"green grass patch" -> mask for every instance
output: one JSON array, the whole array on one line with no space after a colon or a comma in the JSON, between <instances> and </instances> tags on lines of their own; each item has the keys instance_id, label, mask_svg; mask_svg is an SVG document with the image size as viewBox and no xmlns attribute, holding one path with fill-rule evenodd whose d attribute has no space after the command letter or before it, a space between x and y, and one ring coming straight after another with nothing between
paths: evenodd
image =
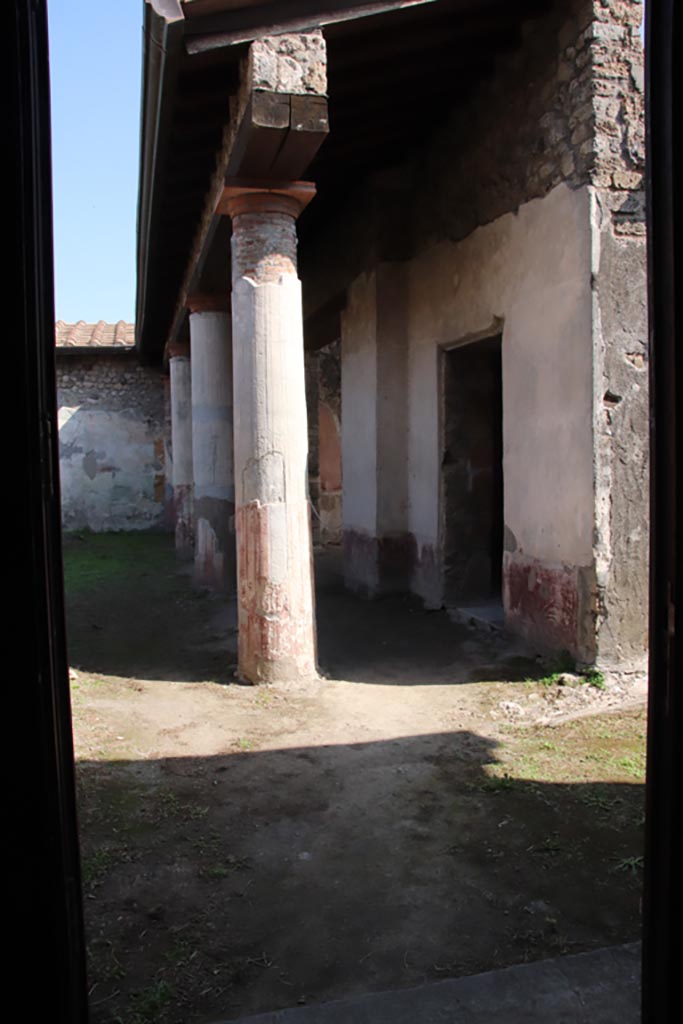
<instances>
[{"instance_id":1,"label":"green grass patch","mask_svg":"<svg viewBox=\"0 0 683 1024\"><path fill-rule=\"evenodd\" d=\"M514 789L516 780L506 771L499 775L491 775L481 784L481 788L484 792L495 793L505 792Z\"/></svg>"},{"instance_id":2,"label":"green grass patch","mask_svg":"<svg viewBox=\"0 0 683 1024\"><path fill-rule=\"evenodd\" d=\"M640 753L635 753L612 759L616 768L620 769L625 773L631 777L641 781L645 779L646 761L645 752Z\"/></svg>"},{"instance_id":3,"label":"green grass patch","mask_svg":"<svg viewBox=\"0 0 683 1024\"><path fill-rule=\"evenodd\" d=\"M640 856L630 856L619 859L615 864L613 870L616 872L622 872L637 876L643 867L643 855Z\"/></svg>"},{"instance_id":4,"label":"green grass patch","mask_svg":"<svg viewBox=\"0 0 683 1024\"><path fill-rule=\"evenodd\" d=\"M170 535L157 533L137 533L68 534L64 536L63 553L65 589L68 595L82 594L105 585L127 584L151 574L170 573L174 569L172 540Z\"/></svg>"},{"instance_id":5,"label":"green grass patch","mask_svg":"<svg viewBox=\"0 0 683 1024\"><path fill-rule=\"evenodd\" d=\"M82 884L85 891L91 893L103 882L111 870L119 864L132 860L131 852L126 848L117 848L104 846L96 849L82 858L81 867Z\"/></svg>"},{"instance_id":6,"label":"green grass patch","mask_svg":"<svg viewBox=\"0 0 683 1024\"><path fill-rule=\"evenodd\" d=\"M644 726L645 708L621 715L595 716L568 722L549 731L541 727L517 728L510 741L503 741L497 751L498 763L484 785L485 790L493 792L522 782L607 784L615 782L642 783L645 777L646 761ZM615 809L600 789L595 796L589 797L599 815Z\"/></svg>"},{"instance_id":7,"label":"green grass patch","mask_svg":"<svg viewBox=\"0 0 683 1024\"><path fill-rule=\"evenodd\" d=\"M591 669L581 674L583 679L588 685L601 690L606 689L606 683L605 678L602 672L596 669Z\"/></svg>"},{"instance_id":8,"label":"green grass patch","mask_svg":"<svg viewBox=\"0 0 683 1024\"><path fill-rule=\"evenodd\" d=\"M551 687L557 685L565 685L569 682L576 685L585 684L601 690L606 689L606 681L603 673L595 667L579 672L573 659L569 653L565 651L556 658L545 662L537 675L526 676L524 680L527 683L536 683L546 687Z\"/></svg>"},{"instance_id":9,"label":"green grass patch","mask_svg":"<svg viewBox=\"0 0 683 1024\"><path fill-rule=\"evenodd\" d=\"M162 1011L166 1008L174 997L174 988L163 979L159 979L143 990L136 993L134 997L132 1016L127 1020L132 1024L156 1024Z\"/></svg>"}]
</instances>

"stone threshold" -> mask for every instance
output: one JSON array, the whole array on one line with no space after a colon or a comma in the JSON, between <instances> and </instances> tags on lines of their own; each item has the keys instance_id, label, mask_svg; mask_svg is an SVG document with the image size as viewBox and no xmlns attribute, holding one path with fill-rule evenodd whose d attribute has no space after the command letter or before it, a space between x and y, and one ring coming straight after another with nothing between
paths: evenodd
<instances>
[{"instance_id":1,"label":"stone threshold","mask_svg":"<svg viewBox=\"0 0 683 1024\"><path fill-rule=\"evenodd\" d=\"M505 626L504 611L502 603L499 598L479 604L468 606L447 606L447 613L454 622L460 624L488 630L502 632Z\"/></svg>"},{"instance_id":2,"label":"stone threshold","mask_svg":"<svg viewBox=\"0 0 683 1024\"><path fill-rule=\"evenodd\" d=\"M403 990L366 994L323 1004L291 1008L238 1019L237 1024L495 1024L640 1024L640 978L641 944L626 945L526 964L466 977L428 984Z\"/></svg>"}]
</instances>

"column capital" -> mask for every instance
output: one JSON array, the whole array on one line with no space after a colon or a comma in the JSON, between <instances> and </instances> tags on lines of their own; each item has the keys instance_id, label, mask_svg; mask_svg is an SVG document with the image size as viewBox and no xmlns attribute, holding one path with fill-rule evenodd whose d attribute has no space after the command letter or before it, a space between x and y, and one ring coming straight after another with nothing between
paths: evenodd
<instances>
[{"instance_id":1,"label":"column capital","mask_svg":"<svg viewBox=\"0 0 683 1024\"><path fill-rule=\"evenodd\" d=\"M190 313L213 312L230 312L231 307L230 296L228 293L208 293L196 292L188 295L185 304Z\"/></svg>"},{"instance_id":2,"label":"column capital","mask_svg":"<svg viewBox=\"0 0 683 1024\"><path fill-rule=\"evenodd\" d=\"M166 344L166 355L169 360L176 358L190 358L190 345L188 341L175 341Z\"/></svg>"},{"instance_id":3,"label":"column capital","mask_svg":"<svg viewBox=\"0 0 683 1024\"><path fill-rule=\"evenodd\" d=\"M277 182L259 181L247 179L228 179L217 205L217 213L233 218L246 213L271 213L284 214L296 219L315 196L316 188L314 183L303 181Z\"/></svg>"}]
</instances>

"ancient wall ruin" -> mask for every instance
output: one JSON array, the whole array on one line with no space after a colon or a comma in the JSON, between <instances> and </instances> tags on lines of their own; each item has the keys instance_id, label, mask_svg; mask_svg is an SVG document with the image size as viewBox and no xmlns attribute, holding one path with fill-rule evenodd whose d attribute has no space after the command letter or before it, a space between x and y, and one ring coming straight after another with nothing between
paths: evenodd
<instances>
[{"instance_id":1,"label":"ancient wall ruin","mask_svg":"<svg viewBox=\"0 0 683 1024\"><path fill-rule=\"evenodd\" d=\"M628 669L642 667L645 652L647 565L647 342L643 194L644 153L641 3L629 0L574 0L526 23L519 51L499 59L495 74L454 111L426 148L406 156L402 166L377 174L302 257L309 312L344 288L347 298L342 320L344 526L347 580L361 589L379 592L387 579L403 579L433 607L443 602L440 461L442 457L441 357L445 348L502 332L505 537L503 593L507 622L541 647L570 651L579 660ZM406 266L397 319L397 301L382 304L387 267Z\"/></svg>"},{"instance_id":2,"label":"ancient wall ruin","mask_svg":"<svg viewBox=\"0 0 683 1024\"><path fill-rule=\"evenodd\" d=\"M60 354L58 349L57 366L62 521L65 530L132 530L169 528L170 490L168 486L165 448L169 447L164 394L164 378L160 370L139 366L133 352L109 354L100 350L89 354Z\"/></svg>"},{"instance_id":3,"label":"ancient wall ruin","mask_svg":"<svg viewBox=\"0 0 683 1024\"><path fill-rule=\"evenodd\" d=\"M318 458L319 480L319 507L321 541L324 546L340 544L342 539L342 462L341 439L341 364L340 341L335 341L317 351L318 387Z\"/></svg>"}]
</instances>

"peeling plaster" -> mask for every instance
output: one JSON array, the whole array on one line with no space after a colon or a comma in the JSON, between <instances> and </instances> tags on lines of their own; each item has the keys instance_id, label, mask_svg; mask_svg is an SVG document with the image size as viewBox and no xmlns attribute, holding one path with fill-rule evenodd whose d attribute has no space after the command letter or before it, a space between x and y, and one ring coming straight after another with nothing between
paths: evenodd
<instances>
[{"instance_id":1,"label":"peeling plaster","mask_svg":"<svg viewBox=\"0 0 683 1024\"><path fill-rule=\"evenodd\" d=\"M72 359L66 367L58 364L58 410L62 519L65 530L89 529L97 532L108 530L162 529L168 526L167 518L163 450L163 379L160 374L129 366L125 369L101 359L90 358L82 364Z\"/></svg>"}]
</instances>

